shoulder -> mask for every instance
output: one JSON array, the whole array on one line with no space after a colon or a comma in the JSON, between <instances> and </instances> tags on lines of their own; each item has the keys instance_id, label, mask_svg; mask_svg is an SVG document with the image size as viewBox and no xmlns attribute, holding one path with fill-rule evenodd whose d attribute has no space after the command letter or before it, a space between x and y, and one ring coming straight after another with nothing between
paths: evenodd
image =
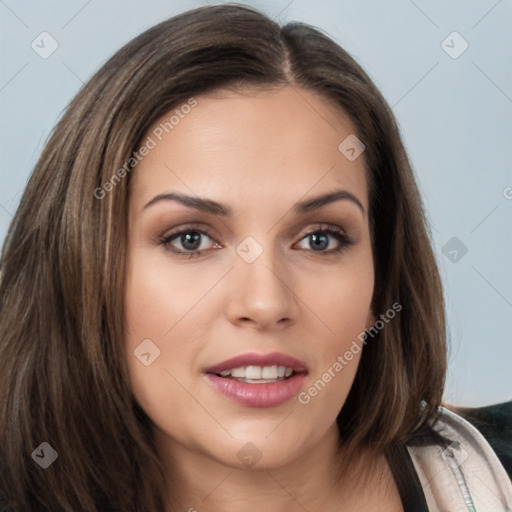
<instances>
[{"instance_id":1,"label":"shoulder","mask_svg":"<svg viewBox=\"0 0 512 512\"><path fill-rule=\"evenodd\" d=\"M468 421L477 428L491 446L505 469L509 477L512 479L512 400L505 402L482 407L471 408L465 407L458 407L447 405L445 407Z\"/></svg>"},{"instance_id":2,"label":"shoulder","mask_svg":"<svg viewBox=\"0 0 512 512\"><path fill-rule=\"evenodd\" d=\"M479 430L462 416L444 407L440 407L438 419L430 427L441 436L443 441L424 446L407 446L420 481L429 507L435 510L450 510L451 512L481 510L497 512L512 510L512 484L510 478L492 447Z\"/></svg>"}]
</instances>

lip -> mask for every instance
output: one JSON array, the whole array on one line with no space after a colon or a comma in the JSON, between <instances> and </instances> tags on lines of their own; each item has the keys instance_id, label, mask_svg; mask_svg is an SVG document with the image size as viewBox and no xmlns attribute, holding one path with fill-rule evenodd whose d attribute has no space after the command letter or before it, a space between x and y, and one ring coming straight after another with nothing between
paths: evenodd
<instances>
[{"instance_id":1,"label":"lip","mask_svg":"<svg viewBox=\"0 0 512 512\"><path fill-rule=\"evenodd\" d=\"M254 384L246 383L222 377L215 374L207 374L206 378L212 384L215 389L229 399L249 407L269 408L279 406L298 394L303 385L306 375L305 373L299 373L279 382Z\"/></svg>"},{"instance_id":2,"label":"lip","mask_svg":"<svg viewBox=\"0 0 512 512\"><path fill-rule=\"evenodd\" d=\"M245 406L252 407L266 408L279 406L298 394L305 381L308 372L307 365L302 361L283 353L276 352L268 354L249 353L240 355L210 367L205 370L207 380L216 390L229 399ZM250 365L255 366L283 366L293 369L294 373L288 378L281 381L270 383L247 383L223 377L217 374L225 370Z\"/></svg>"},{"instance_id":3,"label":"lip","mask_svg":"<svg viewBox=\"0 0 512 512\"><path fill-rule=\"evenodd\" d=\"M286 354L277 352L266 354L248 353L237 356L217 364L206 369L204 373L211 374L217 374L224 370L228 370L233 368L249 366L284 366L293 369L295 373L307 373L307 367L306 363ZM260 386L263 384L257 384Z\"/></svg>"}]
</instances>

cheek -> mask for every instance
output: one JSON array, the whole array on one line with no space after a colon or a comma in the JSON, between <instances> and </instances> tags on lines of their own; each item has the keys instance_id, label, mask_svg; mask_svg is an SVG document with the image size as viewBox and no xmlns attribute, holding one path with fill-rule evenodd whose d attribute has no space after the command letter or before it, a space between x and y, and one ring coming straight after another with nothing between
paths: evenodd
<instances>
[{"instance_id":1,"label":"cheek","mask_svg":"<svg viewBox=\"0 0 512 512\"><path fill-rule=\"evenodd\" d=\"M308 380L303 400L299 400L310 412L327 413L329 417L326 421L333 420L343 405L352 385L362 355L364 330L369 327L370 309L374 286L373 264L369 253L365 252L364 256L349 265L342 265L329 269L329 277L318 275L317 286L312 283L305 284L309 289L309 300L321 321L311 332L317 352L321 352L320 363Z\"/></svg>"},{"instance_id":2,"label":"cheek","mask_svg":"<svg viewBox=\"0 0 512 512\"><path fill-rule=\"evenodd\" d=\"M191 371L198 356L206 333L204 309L201 299L213 285L208 279L196 279L191 287L191 275L182 269L151 260L151 253L134 249L128 266L125 295L125 322L126 326L125 353L133 392L139 403L153 419L158 418L164 410L175 408L183 401L184 390L182 385L189 388L192 376Z\"/></svg>"},{"instance_id":3,"label":"cheek","mask_svg":"<svg viewBox=\"0 0 512 512\"><path fill-rule=\"evenodd\" d=\"M127 277L126 293L125 297L126 317L129 333L134 334L139 337L160 339L166 331L172 327L173 313L178 306L177 299L178 295L175 290L178 284L168 280L164 268L157 268L145 259L143 254L135 253Z\"/></svg>"},{"instance_id":4,"label":"cheek","mask_svg":"<svg viewBox=\"0 0 512 512\"><path fill-rule=\"evenodd\" d=\"M132 389L139 404L148 412L152 410L152 404L161 402L169 395L165 385L170 378L165 372L167 366L166 362L169 357L169 344L164 342L166 332L170 330L176 321L174 314L179 305L175 303L177 295L174 290L174 284L166 284L167 278L164 274L164 269L157 268L145 259L143 251L132 250L127 273L125 296L125 322L126 328L125 351Z\"/></svg>"},{"instance_id":5,"label":"cheek","mask_svg":"<svg viewBox=\"0 0 512 512\"><path fill-rule=\"evenodd\" d=\"M127 282L125 300L126 319L130 338L133 343L133 337L143 338L150 338L164 342L170 338L173 334L175 327L188 319L188 313L196 305L212 286L209 279L194 279L190 272L179 266L167 264L165 255L159 254L159 250L149 251L141 249L133 251L130 268L127 273Z\"/></svg>"},{"instance_id":6,"label":"cheek","mask_svg":"<svg viewBox=\"0 0 512 512\"><path fill-rule=\"evenodd\" d=\"M308 297L307 303L312 304L312 308L321 322L321 330L327 354L338 352L351 344L355 338L368 327L368 323L374 287L374 274L371 258L365 258L355 264L330 268L328 275L322 275L304 284L304 295Z\"/></svg>"}]
</instances>

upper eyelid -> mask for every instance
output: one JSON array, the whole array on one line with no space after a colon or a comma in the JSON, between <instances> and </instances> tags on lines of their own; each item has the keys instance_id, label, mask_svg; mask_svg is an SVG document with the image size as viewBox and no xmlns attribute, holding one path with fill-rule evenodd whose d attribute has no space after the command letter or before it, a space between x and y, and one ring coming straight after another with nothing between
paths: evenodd
<instances>
[{"instance_id":1,"label":"upper eyelid","mask_svg":"<svg viewBox=\"0 0 512 512\"><path fill-rule=\"evenodd\" d=\"M194 224L193 222L176 228L169 233L164 233L160 238L162 239L173 240L181 234L191 231L196 231L208 237L216 243L219 243L214 235L209 232L210 228L203 228L201 223ZM318 231L327 231L330 229L339 230L340 234L344 234L348 236L347 230L343 227L333 222L321 221L314 223L312 227L303 228L306 230L300 238L300 240L312 233Z\"/></svg>"},{"instance_id":2,"label":"upper eyelid","mask_svg":"<svg viewBox=\"0 0 512 512\"><path fill-rule=\"evenodd\" d=\"M317 252L326 257L340 255L347 247L356 245L357 241L353 236L347 233L345 229L332 223L325 223L325 222L315 228L311 228L301 236L295 243L297 244L303 242L309 236L316 232L327 232L329 236L337 241L339 247L326 251ZM206 235L214 244L221 245L210 234L203 230L193 226L189 227L184 226L171 233L163 236L159 238L159 245L164 247L166 250L178 255L190 257L203 255L213 249L198 249L190 250L170 247L179 236L184 233L192 231L198 232L202 235ZM225 248L216 246L216 249Z\"/></svg>"}]
</instances>

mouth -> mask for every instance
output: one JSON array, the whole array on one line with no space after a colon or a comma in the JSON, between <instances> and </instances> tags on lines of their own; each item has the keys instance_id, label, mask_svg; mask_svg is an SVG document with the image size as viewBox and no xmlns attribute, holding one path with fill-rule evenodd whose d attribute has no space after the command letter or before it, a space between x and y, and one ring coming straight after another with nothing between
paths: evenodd
<instances>
[{"instance_id":1,"label":"mouth","mask_svg":"<svg viewBox=\"0 0 512 512\"><path fill-rule=\"evenodd\" d=\"M299 392L308 373L307 366L301 361L285 354L275 353L265 355L252 353L241 355L209 368L205 370L206 377L216 390L229 399L243 405L251 407L275 407L289 400Z\"/></svg>"},{"instance_id":2,"label":"mouth","mask_svg":"<svg viewBox=\"0 0 512 512\"><path fill-rule=\"evenodd\" d=\"M271 366L251 366L242 367L244 366L221 371L217 376L229 379L252 384L257 384L279 382L288 379L293 375L294 371L293 369L288 367L275 365Z\"/></svg>"}]
</instances>

